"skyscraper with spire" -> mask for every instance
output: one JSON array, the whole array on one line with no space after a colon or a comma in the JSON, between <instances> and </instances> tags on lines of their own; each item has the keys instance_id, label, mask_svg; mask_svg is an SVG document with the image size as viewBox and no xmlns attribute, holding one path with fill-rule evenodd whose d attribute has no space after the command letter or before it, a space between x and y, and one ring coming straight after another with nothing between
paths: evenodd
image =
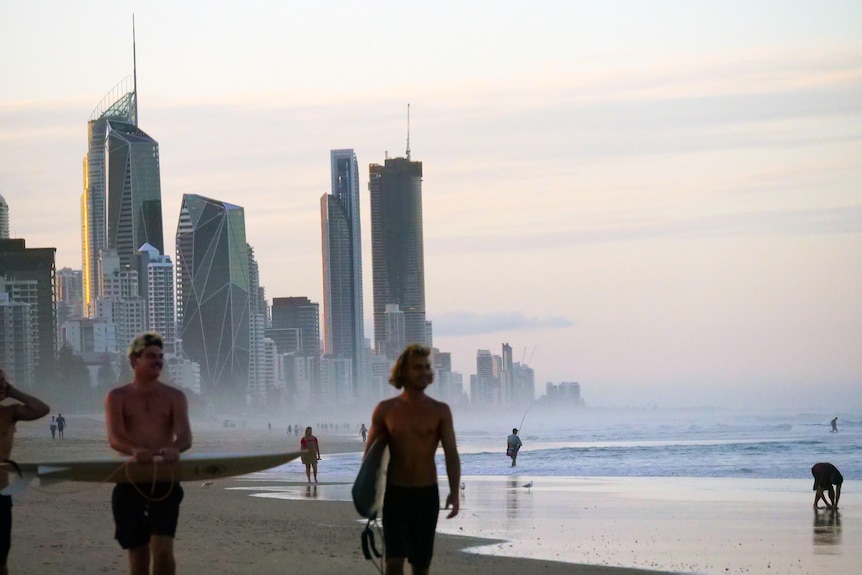
<instances>
[{"instance_id":1,"label":"skyscraper with spire","mask_svg":"<svg viewBox=\"0 0 862 575\"><path fill-rule=\"evenodd\" d=\"M373 309L375 348L379 354L385 354L394 360L399 350L392 344L387 322L387 306L397 305L404 316L404 332L402 336L407 343L426 344L426 328L422 199L422 163L410 160L409 119L406 158L385 158L384 165L374 164L369 165L369 189L371 204L372 265L373 269Z\"/></svg>"},{"instance_id":2,"label":"skyscraper with spire","mask_svg":"<svg viewBox=\"0 0 862 575\"><path fill-rule=\"evenodd\" d=\"M84 314L93 316L96 299L100 296L99 259L104 249L116 250L121 269L134 268L136 252L146 243L164 253L161 202L159 148L158 143L138 127L138 99L136 81L136 61L133 23L133 75L117 84L95 108L88 123L88 151L84 161L84 189L81 200L82 236L82 268L84 295ZM147 286L142 285L139 289L142 296Z\"/></svg>"},{"instance_id":3,"label":"skyscraper with spire","mask_svg":"<svg viewBox=\"0 0 862 575\"><path fill-rule=\"evenodd\" d=\"M328 357L350 359L353 390L349 395L356 397L364 380L364 334L362 268L358 163L353 149L339 149L330 151L331 175L331 192L321 197L322 242L324 305L324 352Z\"/></svg>"}]
</instances>

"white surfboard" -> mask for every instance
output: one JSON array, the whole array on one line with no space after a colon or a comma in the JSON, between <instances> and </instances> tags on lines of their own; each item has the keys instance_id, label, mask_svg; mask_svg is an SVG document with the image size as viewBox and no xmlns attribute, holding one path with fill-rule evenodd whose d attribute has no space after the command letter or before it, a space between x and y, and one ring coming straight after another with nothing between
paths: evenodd
<instances>
[{"instance_id":1,"label":"white surfboard","mask_svg":"<svg viewBox=\"0 0 862 575\"><path fill-rule=\"evenodd\" d=\"M364 457L352 489L352 496L356 509L360 516L371 519L376 518L382 509L385 492L387 471L389 459L389 448L385 437L379 435L369 447Z\"/></svg>"},{"instance_id":2,"label":"white surfboard","mask_svg":"<svg viewBox=\"0 0 862 575\"><path fill-rule=\"evenodd\" d=\"M244 454L240 455L208 454L183 454L177 463L166 464L158 458L151 464L142 464L119 458L102 458L89 460L25 463L0 462L0 471L19 474L24 478L37 478L44 480L120 483L166 482L209 480L246 474L278 466L300 457L302 452Z\"/></svg>"}]
</instances>

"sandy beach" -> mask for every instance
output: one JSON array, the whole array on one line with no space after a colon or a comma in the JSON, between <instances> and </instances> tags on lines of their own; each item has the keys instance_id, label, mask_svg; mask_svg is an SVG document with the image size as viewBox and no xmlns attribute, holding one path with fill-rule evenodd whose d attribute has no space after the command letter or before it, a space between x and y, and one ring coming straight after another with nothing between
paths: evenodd
<instances>
[{"instance_id":1,"label":"sandy beach","mask_svg":"<svg viewBox=\"0 0 862 575\"><path fill-rule=\"evenodd\" d=\"M847 481L840 513L812 512L809 482L798 480L772 481L722 479L648 478L541 478L529 489L523 487L528 476L511 477L467 477L461 514L453 520L440 519L432 569L435 573L455 573L631 575L657 572L779 574L783 573L849 575L862 572L862 517L854 496L858 482ZM375 567L363 558L360 547L361 524L349 499L350 477L335 477L327 472L327 458L363 449L358 437L318 433L323 451L318 487L308 487L298 461L279 481L265 475L218 480L209 486L186 483L176 543L178 572L257 574L302 572L315 574L376 573ZM8 562L12 574L75 573L119 573L127 571L125 555L113 539L109 484L68 483L42 487L37 484L14 495L12 551ZM103 424L98 418L68 418L66 439L52 441L43 422L20 423L12 458L21 461L47 461L112 456L105 443ZM298 438L265 429L224 429L196 426L194 453L229 453L295 450Z\"/></svg>"}]
</instances>

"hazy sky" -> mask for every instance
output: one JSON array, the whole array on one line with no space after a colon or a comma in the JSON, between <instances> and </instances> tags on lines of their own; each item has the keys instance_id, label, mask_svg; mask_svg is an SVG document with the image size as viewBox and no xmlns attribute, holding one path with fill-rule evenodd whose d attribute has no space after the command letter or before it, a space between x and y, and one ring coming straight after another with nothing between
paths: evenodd
<instances>
[{"instance_id":1,"label":"hazy sky","mask_svg":"<svg viewBox=\"0 0 862 575\"><path fill-rule=\"evenodd\" d=\"M181 196L191 192L242 205L268 297L307 296L322 305L320 195L329 192L329 149L354 148L366 183L368 165L405 152L407 102L411 104L411 158L422 161L427 308L439 349L452 352L454 367L470 379L478 347L498 353L504 341L535 369L538 390L548 381L580 381L588 405L781 405L840 412L862 409L862 23L862 3L833 1L427 2L202 2L132 1L40 2L0 1L0 191L10 206L12 236L26 238L29 247L57 247L57 266L80 269L80 203L87 120L99 100L132 70L131 19L136 18L140 127L160 143L165 240L171 257ZM369 204L366 184L362 193L366 313L372 305Z\"/></svg>"}]
</instances>

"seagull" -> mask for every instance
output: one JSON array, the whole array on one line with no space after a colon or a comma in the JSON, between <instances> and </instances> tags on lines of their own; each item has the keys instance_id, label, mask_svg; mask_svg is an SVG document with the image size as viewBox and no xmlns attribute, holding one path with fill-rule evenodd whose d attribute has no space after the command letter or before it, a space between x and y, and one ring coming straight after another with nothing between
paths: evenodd
<instances>
[{"instance_id":1,"label":"seagull","mask_svg":"<svg viewBox=\"0 0 862 575\"><path fill-rule=\"evenodd\" d=\"M213 482L214 481L207 481L203 483L202 482L201 487L205 488L210 486Z\"/></svg>"},{"instance_id":2,"label":"seagull","mask_svg":"<svg viewBox=\"0 0 862 575\"><path fill-rule=\"evenodd\" d=\"M465 482L462 481L460 484L460 489L462 492L465 491L466 486Z\"/></svg>"},{"instance_id":3,"label":"seagull","mask_svg":"<svg viewBox=\"0 0 862 575\"><path fill-rule=\"evenodd\" d=\"M531 489L533 485L533 481L532 480L522 486L523 487L528 489L528 491L531 490Z\"/></svg>"}]
</instances>

